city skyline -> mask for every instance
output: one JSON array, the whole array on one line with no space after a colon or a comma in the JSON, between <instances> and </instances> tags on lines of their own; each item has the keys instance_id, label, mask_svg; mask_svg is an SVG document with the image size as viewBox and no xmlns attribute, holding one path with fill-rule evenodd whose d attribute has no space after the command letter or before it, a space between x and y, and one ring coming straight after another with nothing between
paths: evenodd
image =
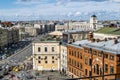
<instances>
[{"instance_id":1,"label":"city skyline","mask_svg":"<svg viewBox=\"0 0 120 80\"><path fill-rule=\"evenodd\" d=\"M0 4L0 19L4 21L5 20L39 20L59 20L57 19L61 20L66 19L71 20L89 20L89 17L94 14L97 15L99 20L119 20L120 16L120 1L118 0L11 0L13 1L7 0L2 0Z\"/></svg>"}]
</instances>

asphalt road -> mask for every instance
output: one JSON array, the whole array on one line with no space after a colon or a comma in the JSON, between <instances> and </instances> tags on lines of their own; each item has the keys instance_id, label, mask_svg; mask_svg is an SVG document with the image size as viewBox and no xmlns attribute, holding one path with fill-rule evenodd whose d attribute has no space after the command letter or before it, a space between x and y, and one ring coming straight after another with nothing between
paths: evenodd
<instances>
[{"instance_id":1,"label":"asphalt road","mask_svg":"<svg viewBox=\"0 0 120 80\"><path fill-rule=\"evenodd\" d=\"M9 63L17 63L25 61L25 60L31 56L32 56L32 42L31 43L23 48L16 50L15 53L6 59L2 61L0 61L0 64ZM41 35L39 35L36 37L28 38L32 41L33 41L39 40L48 34L43 35L45 34Z\"/></svg>"},{"instance_id":2,"label":"asphalt road","mask_svg":"<svg viewBox=\"0 0 120 80\"><path fill-rule=\"evenodd\" d=\"M13 61L17 63L19 62L23 62L25 60L29 57L32 56L32 43L30 43L30 44L22 49L15 52L16 53L6 59L9 61Z\"/></svg>"}]
</instances>

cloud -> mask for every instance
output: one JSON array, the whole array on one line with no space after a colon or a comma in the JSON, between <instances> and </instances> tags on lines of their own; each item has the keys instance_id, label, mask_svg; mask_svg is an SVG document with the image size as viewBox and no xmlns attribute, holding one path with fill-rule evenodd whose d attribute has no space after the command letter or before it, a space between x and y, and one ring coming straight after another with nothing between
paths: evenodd
<instances>
[{"instance_id":1,"label":"cloud","mask_svg":"<svg viewBox=\"0 0 120 80\"><path fill-rule=\"evenodd\" d=\"M115 2L120 3L120 0L110 0L111 2Z\"/></svg>"},{"instance_id":2,"label":"cloud","mask_svg":"<svg viewBox=\"0 0 120 80\"><path fill-rule=\"evenodd\" d=\"M48 0L18 0L14 3L16 4L29 5L35 4L39 4L48 3L50 1Z\"/></svg>"},{"instance_id":3,"label":"cloud","mask_svg":"<svg viewBox=\"0 0 120 80\"><path fill-rule=\"evenodd\" d=\"M26 4L30 6L25 6L21 8L15 8L15 7L11 9L0 9L0 18L3 19L7 19L7 17L8 15L9 19L17 20L16 19L22 20L31 19L59 19L57 18L62 19L89 19L90 16L94 14L99 15L97 16L101 19L108 19L113 18L111 19L116 18L117 20L120 16L120 5L119 3L106 0L101 0L101 3L100 0L57 0L57 3L59 2L59 5L55 3L56 2L47 2L51 0L19 0L16 2L19 2L19 5L24 6L22 5ZM17 3L16 5L18 5ZM38 2L40 3L37 3ZM116 17L113 17L114 16Z\"/></svg>"}]
</instances>

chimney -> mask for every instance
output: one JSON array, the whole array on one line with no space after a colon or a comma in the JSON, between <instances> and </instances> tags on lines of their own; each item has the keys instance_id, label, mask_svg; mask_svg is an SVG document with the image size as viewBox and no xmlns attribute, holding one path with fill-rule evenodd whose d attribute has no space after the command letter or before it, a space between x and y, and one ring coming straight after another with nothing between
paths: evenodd
<instances>
[{"instance_id":1,"label":"chimney","mask_svg":"<svg viewBox=\"0 0 120 80\"><path fill-rule=\"evenodd\" d=\"M97 42L99 42L101 40L97 38L96 41Z\"/></svg>"},{"instance_id":2,"label":"chimney","mask_svg":"<svg viewBox=\"0 0 120 80\"><path fill-rule=\"evenodd\" d=\"M117 44L118 42L118 41L115 37L114 39L114 44Z\"/></svg>"},{"instance_id":3,"label":"chimney","mask_svg":"<svg viewBox=\"0 0 120 80\"><path fill-rule=\"evenodd\" d=\"M105 38L104 41L107 41L107 38Z\"/></svg>"},{"instance_id":4,"label":"chimney","mask_svg":"<svg viewBox=\"0 0 120 80\"><path fill-rule=\"evenodd\" d=\"M91 42L95 42L95 39L93 38L92 37Z\"/></svg>"},{"instance_id":5,"label":"chimney","mask_svg":"<svg viewBox=\"0 0 120 80\"><path fill-rule=\"evenodd\" d=\"M89 32L88 36L88 40L92 40L93 38L93 33L91 32Z\"/></svg>"}]
</instances>

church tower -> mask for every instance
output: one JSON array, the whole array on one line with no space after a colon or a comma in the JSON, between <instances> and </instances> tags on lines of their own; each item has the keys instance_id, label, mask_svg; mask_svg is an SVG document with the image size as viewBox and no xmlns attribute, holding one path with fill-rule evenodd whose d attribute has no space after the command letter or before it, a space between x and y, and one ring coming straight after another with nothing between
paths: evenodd
<instances>
[{"instance_id":1,"label":"church tower","mask_svg":"<svg viewBox=\"0 0 120 80\"><path fill-rule=\"evenodd\" d=\"M93 29L97 29L97 22L98 24L97 16L96 15L92 15L90 19L90 27Z\"/></svg>"}]
</instances>

